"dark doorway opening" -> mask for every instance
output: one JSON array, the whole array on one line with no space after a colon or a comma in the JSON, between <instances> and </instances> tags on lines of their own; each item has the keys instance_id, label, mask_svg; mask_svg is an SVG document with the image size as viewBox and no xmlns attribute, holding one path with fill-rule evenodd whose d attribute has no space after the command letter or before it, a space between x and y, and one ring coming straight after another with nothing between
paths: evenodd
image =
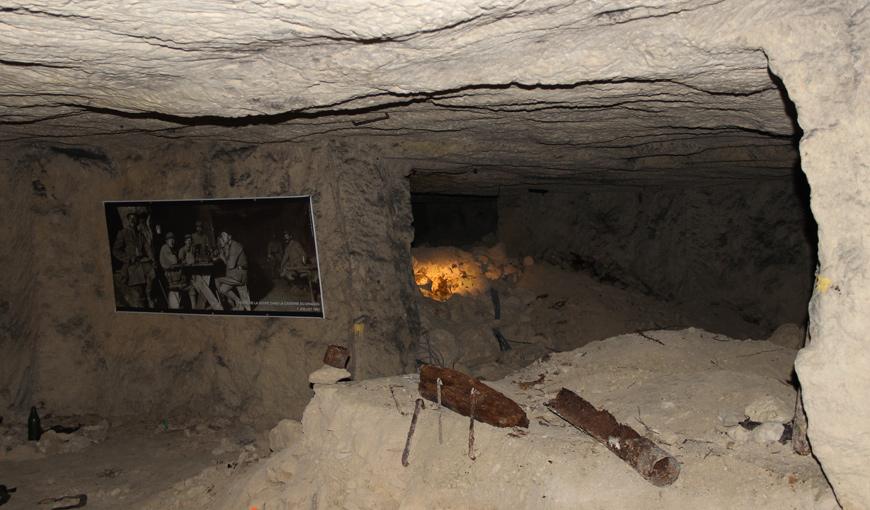
<instances>
[{"instance_id":1,"label":"dark doorway opening","mask_svg":"<svg viewBox=\"0 0 870 510\"><path fill-rule=\"evenodd\" d=\"M421 193L412 193L411 197L415 236L412 245L414 247L429 246L448 246L465 247L494 239L498 225L498 215L497 196Z\"/></svg>"}]
</instances>

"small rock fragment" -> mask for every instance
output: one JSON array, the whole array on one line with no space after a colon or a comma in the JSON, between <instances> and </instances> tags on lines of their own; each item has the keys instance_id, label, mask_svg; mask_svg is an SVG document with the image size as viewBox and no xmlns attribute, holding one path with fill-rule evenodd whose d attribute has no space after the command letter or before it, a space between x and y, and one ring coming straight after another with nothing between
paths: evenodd
<instances>
[{"instance_id":1,"label":"small rock fragment","mask_svg":"<svg viewBox=\"0 0 870 510\"><path fill-rule=\"evenodd\" d=\"M490 280L497 280L502 277L502 272L500 268L496 266L490 266L483 275Z\"/></svg>"},{"instance_id":2,"label":"small rock fragment","mask_svg":"<svg viewBox=\"0 0 870 510\"><path fill-rule=\"evenodd\" d=\"M234 451L238 449L238 446L226 438L222 438L220 445L216 447L211 451L212 455L217 456L221 455L225 453Z\"/></svg>"},{"instance_id":3,"label":"small rock fragment","mask_svg":"<svg viewBox=\"0 0 870 510\"><path fill-rule=\"evenodd\" d=\"M84 426L80 429L80 433L87 439L93 443L99 443L105 440L108 434L109 424L107 420L103 419L98 424L94 425Z\"/></svg>"},{"instance_id":4,"label":"small rock fragment","mask_svg":"<svg viewBox=\"0 0 870 510\"><path fill-rule=\"evenodd\" d=\"M58 433L52 430L50 430L43 433L37 445L38 450L42 453L48 455L77 452L85 449L93 443L86 438L78 434L64 434Z\"/></svg>"},{"instance_id":5,"label":"small rock fragment","mask_svg":"<svg viewBox=\"0 0 870 510\"><path fill-rule=\"evenodd\" d=\"M267 468L266 472L268 480L274 483L284 483L289 481L300 471L300 461L299 457L291 452L286 450L275 454L271 459Z\"/></svg>"},{"instance_id":6,"label":"small rock fragment","mask_svg":"<svg viewBox=\"0 0 870 510\"><path fill-rule=\"evenodd\" d=\"M735 444L742 444L747 442L753 433L740 426L728 428L726 431L727 436L733 440Z\"/></svg>"},{"instance_id":7,"label":"small rock fragment","mask_svg":"<svg viewBox=\"0 0 870 510\"><path fill-rule=\"evenodd\" d=\"M772 422L785 423L792 420L794 412L794 403L789 404L780 399L769 395L767 395L754 401L747 406L744 411L745 415L752 421L759 422Z\"/></svg>"},{"instance_id":8,"label":"small rock fragment","mask_svg":"<svg viewBox=\"0 0 870 510\"><path fill-rule=\"evenodd\" d=\"M772 343L781 346L791 349L797 350L802 348L806 334L805 330L796 324L791 323L787 323L778 327L770 336L767 340Z\"/></svg>"},{"instance_id":9,"label":"small rock fragment","mask_svg":"<svg viewBox=\"0 0 870 510\"><path fill-rule=\"evenodd\" d=\"M243 466L247 464L259 461L259 456L253 446L248 445L240 452L239 456L236 461L236 466Z\"/></svg>"},{"instance_id":10,"label":"small rock fragment","mask_svg":"<svg viewBox=\"0 0 870 510\"><path fill-rule=\"evenodd\" d=\"M767 423L763 423L751 431L751 437L753 441L760 444L764 444L778 442L783 434L784 428L783 423L769 422Z\"/></svg>"},{"instance_id":11,"label":"small rock fragment","mask_svg":"<svg viewBox=\"0 0 870 510\"><path fill-rule=\"evenodd\" d=\"M742 413L735 412L729 411L722 411L719 415L719 421L722 426L727 427L734 427L739 425L747 417Z\"/></svg>"}]
</instances>

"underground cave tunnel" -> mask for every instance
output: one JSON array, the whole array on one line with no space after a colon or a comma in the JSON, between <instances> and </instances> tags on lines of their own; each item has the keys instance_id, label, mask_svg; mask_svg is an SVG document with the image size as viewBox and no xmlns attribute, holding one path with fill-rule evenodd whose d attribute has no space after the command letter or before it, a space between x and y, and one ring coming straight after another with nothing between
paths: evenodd
<instances>
[{"instance_id":1,"label":"underground cave tunnel","mask_svg":"<svg viewBox=\"0 0 870 510\"><path fill-rule=\"evenodd\" d=\"M374 208L356 188L361 176L347 173L356 195L318 196L313 203L325 245L325 299L340 295L331 267L362 267L382 280L366 279L368 298L382 299L382 283L403 281L390 271L403 266L413 272L414 292L402 294L401 286L391 287L397 308L419 323L413 361L449 367L488 381L512 381L532 391L543 381L583 389L587 394L610 392L606 401L613 412L664 428L675 418L670 408L698 408L682 418L681 432L654 437L669 443L691 439L706 444L738 444L749 457L784 448L795 397L791 374L795 355L803 342L815 266L815 226L808 206L809 190L800 167L797 146L800 132L783 93L775 88L763 98L763 123L785 127L773 134L725 127L698 132L664 125L653 115L637 116L606 105L588 112L504 111L506 136L534 141L513 147L511 159L523 162L519 168L477 154L472 162L454 161L448 170L415 163L379 184ZM212 167L186 193L232 193L258 167L266 183L276 161L309 158L298 153L277 153L254 144L229 151L208 149L165 162L167 167L187 167L186 157L212 161ZM234 345L230 338L193 342L185 355L174 354L160 363L182 384L198 371L260 370L256 366L241 368L254 356L264 356L279 323L269 322L249 347ZM116 149L106 153L52 149L49 170L38 175L47 182L62 182L68 166L88 168L97 162L129 166L149 177L168 174L139 166L138 158ZM593 140L591 161L577 162L563 139L596 136L580 126L596 118L600 122L646 121L629 136L641 141L612 143L609 133ZM248 464L266 441L247 425L239 426L221 416L218 429L237 437L209 447L217 457L238 456L235 463ZM354 316L355 355L352 371L375 373L388 356L366 354L362 338L378 325L364 315ZM381 215L377 224L401 233L404 221L414 228L383 273L374 263L392 243L372 236L365 223ZM75 334L89 340L88 319L74 315L54 327L63 339ZM336 259L338 241L372 246L365 258ZM252 268L261 261L258 229L236 235L249 250ZM246 404L229 394L217 397L223 415L236 416ZM175 418L187 438L210 430L193 418ZM589 172L583 166L613 158L620 160L619 168ZM177 231L189 225L173 221L171 209L153 220ZM64 442L42 448L48 454L79 449ZM472 124L469 130L480 138L491 131ZM803 459L788 468L813 472ZM701 398L697 395L718 395L724 386L730 389L728 397ZM407 217L388 213L390 199ZM227 176L225 188L210 189L221 175ZM299 426L284 424L281 434L293 435ZM547 417L536 417L538 427L553 426ZM335 230L335 225L358 221L350 230ZM157 430L171 434L173 425L167 420ZM102 441L102 422L90 426ZM253 271L250 286L253 296L258 293ZM236 334L246 335L246 326L237 325ZM291 169L291 182L304 174ZM239 455L234 444L248 444ZM229 384L219 378L217 391ZM263 218L251 224L272 225ZM163 409L159 399L148 406ZM580 379L571 367L583 368ZM352 213L336 216L346 206ZM315 180L310 189L326 186ZM743 428L746 419L757 429ZM83 197L81 187L69 191Z\"/></svg>"},{"instance_id":2,"label":"underground cave tunnel","mask_svg":"<svg viewBox=\"0 0 870 510\"><path fill-rule=\"evenodd\" d=\"M357 157L327 163L306 152L282 152L252 144L234 149L172 150L155 170L127 148L69 151L53 146L38 161L39 201L60 189L78 199L89 196L67 176L119 164L146 181L159 176L180 187L191 177L182 171L175 182L163 168L184 168L203 159L212 163L184 192L221 196L252 180L251 191L273 178L276 161L311 160L329 183L335 173L353 185L339 190L337 199L318 192L331 186L315 179L300 190L315 190L313 205L324 243L325 300L341 298L346 275L365 268L364 293L337 304L354 309L354 373L377 374L391 355L365 348L366 335L395 335L368 314L358 312L359 301L378 302L391 294L392 308L408 316L415 362L449 367L488 381L510 381L531 392L547 381L591 394L608 393L605 403L614 414L672 432L652 435L667 444L689 441L737 449L749 459L787 450L787 429L794 411L793 362L804 338L817 249L807 187L796 152L800 130L762 133L727 126L698 133L606 106L587 112L561 111L555 128L547 125L556 115L548 111L503 111L507 136L534 141L515 146L510 158L523 163L518 169L501 160L454 161L447 171L414 161L419 155L398 155L414 162L373 185L363 179L384 174L359 170ZM132 347L141 356L151 356L172 381L202 395L196 379L202 371L217 379L203 397L220 408L189 415L191 394L165 389L180 411L166 413L166 400L153 398L144 405L170 416L157 424L157 434L180 433L231 467L250 465L300 432L298 422L285 421L266 437L250 420L234 422L250 401L269 400L271 394L236 396L230 373L253 378L263 365L282 372L285 363L268 359L283 326L270 318L248 344L235 344L224 328L244 337L251 332L246 324L194 324L186 334L189 344L182 352ZM92 337L94 326L84 313L58 319L53 328L59 339L81 338L85 356L98 356L94 378L115 377L119 387L128 386L126 370L111 375L112 360ZM35 464L40 456L77 452L93 442L118 447L106 437L106 421L86 425L79 440L65 441L52 432L34 454L13 440L13 455ZM562 148L565 138L595 137L581 125L595 119L601 122L647 121L628 136L641 141L613 143L608 133L581 154ZM797 125L775 88L763 98L765 122L793 128ZM39 407L48 422L74 428L76 424L51 412L75 398L53 386ZM237 237L249 249L251 269L262 262L267 245L256 228L247 232L236 226ZM151 218L166 228L183 231L196 218L210 217L201 211L182 221L173 204L161 218L152 211ZM269 225L269 232L278 232L269 210L249 224L236 217L214 222L225 226ZM103 453L103 462L136 470L129 444L118 454ZM398 408L411 392L405 378L387 384ZM786 465L817 480L813 462L803 457ZM583 166L616 157L619 168L590 172ZM165 319L151 323L148 341L170 333ZM349 404L314 403L313 413L338 413ZM407 293L395 268L408 268L416 285ZM160 451L182 478L186 465L171 452ZM381 417L369 408L338 427ZM334 331L315 323L304 330L333 339ZM548 428L556 422L537 414L534 426ZM305 178L304 169L290 169L290 182ZM309 396L305 386L293 397L301 406ZM392 237L410 225L414 231L396 243ZM86 211L65 210L63 216L80 220ZM314 429L307 431L314 444L326 444ZM210 429L232 436L214 443ZM472 124L469 130L483 137L490 130ZM255 297L259 292L252 269L250 288ZM321 373L311 383L331 385ZM681 455L711 455L686 448ZM589 162L571 159L592 151ZM674 408L684 410L676 429ZM213 427L200 421L217 413ZM288 355L314 357L298 348ZM346 251L343 242L367 248Z\"/></svg>"},{"instance_id":3,"label":"underground cave tunnel","mask_svg":"<svg viewBox=\"0 0 870 510\"><path fill-rule=\"evenodd\" d=\"M452 185L440 179L437 193L416 193L415 189L427 189L426 173L411 175L411 195L414 235L412 250L414 277L423 298L418 302L426 339L423 356L491 378L503 376L547 352L572 350L589 342L635 331L694 327L740 339L767 339L795 350L802 346L816 262L816 226L809 208L809 188L796 155L799 127L793 136L793 152L785 152L782 168L792 167L776 178L740 175L627 183L616 180L587 183L542 184L530 187L518 182L503 181L489 195L470 194L463 175ZM512 339L523 355L502 349ZM502 338L485 333L496 324ZM489 355L473 348L489 342ZM435 344L443 344L450 353L441 353ZM795 109L786 107L784 112L793 117Z\"/></svg>"},{"instance_id":4,"label":"underground cave tunnel","mask_svg":"<svg viewBox=\"0 0 870 510\"><path fill-rule=\"evenodd\" d=\"M5 228L0 237L0 442L0 478L10 510L86 493L88 508L409 508L577 508L741 508L868 509L866 388L867 228L867 16L854 2L695 1L610 4L589 2L362 2L352 15L343 4L260 2L184 7L158 0L147 5L28 2L1 10L0 161ZM131 289L131 302L157 295L158 311L117 308L117 289L130 290L129 260L110 253L120 236L151 236L151 248L172 254L200 218L213 244L227 228L247 251L247 265L194 259L202 295L165 275L177 265L160 261L163 289ZM615 451L621 443L576 429L550 406L566 387L664 449L682 470L672 486L656 486ZM472 375L516 404L527 419L506 430L447 407L423 404L422 362ZM309 217L258 211L244 221L208 210L204 201L266 199L304 199ZM786 437L795 419L798 378L806 405L813 456L797 455ZM139 202L142 229L125 228L124 215L104 216L102 204ZM153 201L203 201L196 212L149 210ZM31 405L42 419L43 437L31 442L25 434ZM335 345L348 347L350 363L328 364L323 352ZM284 231L299 244L293 272L285 267ZM287 315L262 313L290 302L318 309ZM248 282L221 290L230 269L247 272ZM173 247L155 223L179 236Z\"/></svg>"}]
</instances>

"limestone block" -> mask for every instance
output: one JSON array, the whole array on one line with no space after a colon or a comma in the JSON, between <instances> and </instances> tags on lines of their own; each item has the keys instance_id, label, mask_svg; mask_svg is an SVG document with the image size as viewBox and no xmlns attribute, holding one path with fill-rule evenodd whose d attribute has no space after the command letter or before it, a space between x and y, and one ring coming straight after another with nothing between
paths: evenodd
<instances>
[{"instance_id":1,"label":"limestone block","mask_svg":"<svg viewBox=\"0 0 870 510\"><path fill-rule=\"evenodd\" d=\"M345 369L333 367L324 364L321 368L313 372L309 376L309 383L314 384L334 384L337 382L351 377L351 373Z\"/></svg>"}]
</instances>

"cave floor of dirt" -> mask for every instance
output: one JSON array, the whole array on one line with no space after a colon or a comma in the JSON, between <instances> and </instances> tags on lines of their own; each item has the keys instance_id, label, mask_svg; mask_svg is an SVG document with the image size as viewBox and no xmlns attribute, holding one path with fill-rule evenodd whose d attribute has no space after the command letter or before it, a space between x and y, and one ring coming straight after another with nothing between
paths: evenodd
<instances>
[{"instance_id":1,"label":"cave floor of dirt","mask_svg":"<svg viewBox=\"0 0 870 510\"><path fill-rule=\"evenodd\" d=\"M494 502L512 499L515 508L574 508L583 501L595 508L634 508L653 497L661 508L836 508L832 495L814 459L793 454L788 445L745 431L735 424L757 402L779 402L778 413L787 412L795 392L788 379L796 351L766 342L738 341L700 330L646 331L594 342L573 351L548 355L502 379L487 382L517 401L532 421L527 432L477 425L476 462L466 456L467 418L444 412L444 445L437 444L437 410L428 405L418 424L409 469L399 463L417 387L417 374L322 386L306 412L304 439L277 453L270 453L265 433L228 420L185 420L111 424L106 439L76 452L0 458L0 483L18 489L3 510L54 507L37 503L49 497L87 493L89 509L141 508L156 509L306 508L318 501L313 508L469 508L504 508ZM572 389L661 445L682 464L682 474L673 486L660 489L651 486L604 448L548 411L543 404L562 386Z\"/></svg>"},{"instance_id":2,"label":"cave floor of dirt","mask_svg":"<svg viewBox=\"0 0 870 510\"><path fill-rule=\"evenodd\" d=\"M83 494L87 495L86 509L142 508L155 494L186 491L186 481L210 468L231 473L246 467L251 459L256 458L257 439L250 429L208 427L209 421L189 422L183 426L165 425L161 422L113 424L105 440L79 451L44 455L26 445L24 451L29 453L12 460L0 458L0 484L16 489L2 510L42 508L48 509L67 504L70 500L56 503L40 502L50 498ZM210 491L209 486L197 486L196 491ZM26 433L24 426L20 424L22 435ZM241 455L248 459L238 462Z\"/></svg>"},{"instance_id":3,"label":"cave floor of dirt","mask_svg":"<svg viewBox=\"0 0 870 510\"><path fill-rule=\"evenodd\" d=\"M740 341L693 328L678 331L644 331L593 342L575 350L548 355L500 380L487 380L487 384L515 400L529 416L529 429L504 429L476 423L473 460L468 454L468 418L427 403L417 420L407 467L401 463L415 400L419 398L417 374L315 386L316 395L306 409L302 424L303 433L289 447L234 471L215 465L154 498L144 509L207 508L211 510L256 509L420 509L585 508L608 509L658 508L695 510L700 508L836 510L834 497L815 459L796 455L778 434L793 411L795 390L788 380L797 351L763 341ZM564 422L544 405L563 387L571 389L661 446L681 464L680 477L669 487L654 487L590 436ZM750 416L776 431L774 438L761 427L750 431L737 423ZM443 443L439 441L439 414L443 419Z\"/></svg>"}]
</instances>

